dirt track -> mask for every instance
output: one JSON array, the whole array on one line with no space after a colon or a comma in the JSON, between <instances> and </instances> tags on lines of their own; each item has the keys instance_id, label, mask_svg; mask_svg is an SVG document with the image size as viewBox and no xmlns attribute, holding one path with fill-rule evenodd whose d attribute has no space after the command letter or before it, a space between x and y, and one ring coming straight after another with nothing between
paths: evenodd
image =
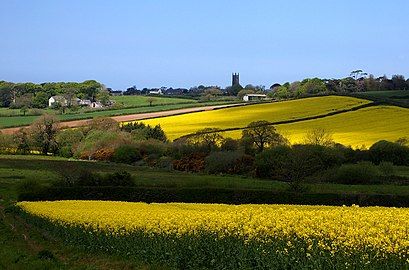
<instances>
[{"instance_id":1,"label":"dirt track","mask_svg":"<svg viewBox=\"0 0 409 270\"><path fill-rule=\"evenodd\" d=\"M246 105L242 103L240 104L232 104L209 106L197 107L180 109L164 111L144 113L135 114L127 115L115 116L109 117L118 122L124 122L154 118L175 115L190 113L195 112L206 111L218 109ZM88 125L91 119L85 119L83 120L79 120L60 122L60 128L68 128L79 127ZM19 127L0 129L3 134L15 134L18 130L28 126Z\"/></svg>"}]
</instances>

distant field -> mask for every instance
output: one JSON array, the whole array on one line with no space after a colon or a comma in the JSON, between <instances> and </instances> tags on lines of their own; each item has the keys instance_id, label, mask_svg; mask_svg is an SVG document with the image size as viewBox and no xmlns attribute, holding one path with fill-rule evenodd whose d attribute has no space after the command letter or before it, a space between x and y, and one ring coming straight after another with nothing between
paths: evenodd
<instances>
[{"instance_id":1,"label":"distant field","mask_svg":"<svg viewBox=\"0 0 409 270\"><path fill-rule=\"evenodd\" d=\"M409 109L392 106L374 106L355 111L343 113L319 119L303 121L289 124L277 125L276 127L279 132L286 135L292 143L302 142L303 139L308 131L315 128L322 128L332 133L335 141L346 145L350 145L354 147L359 147L364 146L368 147L380 140L387 140L394 141L402 137L409 137L409 113ZM224 136L236 138L240 137L241 131L224 132Z\"/></svg>"},{"instance_id":2,"label":"distant field","mask_svg":"<svg viewBox=\"0 0 409 270\"><path fill-rule=\"evenodd\" d=\"M66 121L84 119L91 119L98 116L112 116L133 114L151 112L169 110L201 106L212 105L225 104L230 102L222 101L217 102L211 101L213 102L179 103L171 103L167 105L161 105L153 103L153 106L146 106L146 105L139 107L128 108L113 110L101 110L92 112L84 113L84 112L72 114L56 115L62 121ZM14 127L21 126L29 125L40 116L9 116L7 117L0 117L0 128Z\"/></svg>"},{"instance_id":3,"label":"distant field","mask_svg":"<svg viewBox=\"0 0 409 270\"><path fill-rule=\"evenodd\" d=\"M170 139L175 139L181 136L195 132L198 130L209 127L224 129L245 127L249 122L260 120L267 120L273 122L297 119L308 117L321 115L342 110L350 109L357 106L369 103L369 101L350 97L330 96L324 97L315 97L296 100L239 107L210 111L146 120L142 122L153 125L160 124Z\"/></svg>"}]
</instances>

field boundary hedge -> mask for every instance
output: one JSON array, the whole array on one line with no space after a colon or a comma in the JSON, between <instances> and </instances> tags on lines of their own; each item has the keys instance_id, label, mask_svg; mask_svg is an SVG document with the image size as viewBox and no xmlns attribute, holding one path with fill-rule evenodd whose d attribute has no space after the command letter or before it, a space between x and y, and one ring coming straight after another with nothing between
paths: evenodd
<instances>
[{"instance_id":1,"label":"field boundary hedge","mask_svg":"<svg viewBox=\"0 0 409 270\"><path fill-rule=\"evenodd\" d=\"M364 206L409 207L409 196L401 195L377 194L357 194L317 193L280 192L265 190L237 189L203 188L168 188L134 187L50 187L19 194L18 201L67 200L101 200L157 203L179 202L190 203L212 203L235 204L291 204L314 205L331 205L338 206L354 204Z\"/></svg>"}]
</instances>

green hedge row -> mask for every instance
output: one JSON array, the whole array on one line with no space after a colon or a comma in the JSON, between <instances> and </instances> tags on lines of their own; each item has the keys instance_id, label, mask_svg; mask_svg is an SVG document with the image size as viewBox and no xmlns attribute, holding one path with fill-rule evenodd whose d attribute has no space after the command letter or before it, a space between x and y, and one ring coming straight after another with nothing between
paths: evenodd
<instances>
[{"instance_id":1,"label":"green hedge row","mask_svg":"<svg viewBox=\"0 0 409 270\"><path fill-rule=\"evenodd\" d=\"M405 207L409 207L409 196L377 194L349 194L315 193L277 192L265 190L228 189L206 188L164 188L130 187L52 187L30 192L20 193L18 198L20 201L57 200L105 200L156 203L178 202L193 203L214 203L237 204L293 204L316 205L350 205L354 204L362 206L374 206Z\"/></svg>"}]
</instances>

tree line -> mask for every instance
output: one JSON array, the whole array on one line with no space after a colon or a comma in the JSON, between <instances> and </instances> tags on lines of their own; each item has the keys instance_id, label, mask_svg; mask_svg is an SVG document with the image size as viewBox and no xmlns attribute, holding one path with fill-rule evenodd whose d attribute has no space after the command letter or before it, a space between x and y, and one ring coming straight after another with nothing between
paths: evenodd
<instances>
[{"instance_id":1,"label":"tree line","mask_svg":"<svg viewBox=\"0 0 409 270\"><path fill-rule=\"evenodd\" d=\"M109 94L104 85L94 80L88 80L83 82L50 82L38 84L32 83L17 83L2 81L0 81L0 107L21 108L43 108L47 107L49 98L56 95L62 95L68 102L69 107L73 98L87 99L94 101L97 99L106 98Z\"/></svg>"},{"instance_id":2,"label":"tree line","mask_svg":"<svg viewBox=\"0 0 409 270\"><path fill-rule=\"evenodd\" d=\"M142 123L133 123L121 125L110 118L95 118L89 126L75 129L60 129L56 117L45 114L28 128L23 128L14 135L0 135L0 152L24 154L41 153L45 155L55 155L70 158L105 161L147 166L163 169L214 174L231 174L285 181L291 183L292 188L299 190L304 182L331 182L349 184L408 183L408 179L395 175L395 166L409 166L409 148L407 138L402 138L395 142L379 141L367 149L355 149L334 142L330 133L322 129L314 129L306 134L303 142L294 145L284 136L277 132L272 123L265 121L252 122L243 131L240 139L225 138L220 130L212 128L202 129L195 133L170 142L159 125L153 127Z\"/></svg>"},{"instance_id":3,"label":"tree line","mask_svg":"<svg viewBox=\"0 0 409 270\"><path fill-rule=\"evenodd\" d=\"M282 85L278 84L272 85L270 89L272 90L271 97L284 98L300 97L309 95L337 93L344 94L372 91L408 90L409 90L409 78L407 81L403 75L394 75L390 78L384 76L376 78L372 75L368 75L361 70L352 71L350 76L342 79L327 79L311 78L293 82L292 83L288 82Z\"/></svg>"}]
</instances>

